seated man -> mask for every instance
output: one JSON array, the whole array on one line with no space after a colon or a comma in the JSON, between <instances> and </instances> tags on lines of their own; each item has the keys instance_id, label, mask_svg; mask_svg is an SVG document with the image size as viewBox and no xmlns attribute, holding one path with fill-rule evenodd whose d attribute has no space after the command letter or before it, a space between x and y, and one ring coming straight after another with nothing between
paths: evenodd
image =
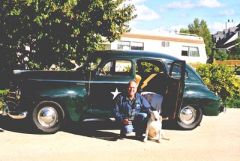
<instances>
[{"instance_id":1,"label":"seated man","mask_svg":"<svg viewBox=\"0 0 240 161\"><path fill-rule=\"evenodd\" d=\"M116 120L120 123L121 127L120 133L120 137L126 137L126 134L130 133L134 131L136 132L136 137L137 135L138 139L142 139L142 135L145 131L147 122L147 116L149 112L150 107L151 107L147 100L141 95L142 94L137 93L137 83L133 80L129 82L128 87L128 92L126 96L121 95L116 99L116 103L114 108L114 112Z\"/></svg>"}]
</instances>

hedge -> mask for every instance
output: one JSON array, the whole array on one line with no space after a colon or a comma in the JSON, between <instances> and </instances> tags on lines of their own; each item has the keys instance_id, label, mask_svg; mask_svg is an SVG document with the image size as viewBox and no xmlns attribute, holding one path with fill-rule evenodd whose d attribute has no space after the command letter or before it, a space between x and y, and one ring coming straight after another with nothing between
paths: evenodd
<instances>
[{"instance_id":1,"label":"hedge","mask_svg":"<svg viewBox=\"0 0 240 161\"><path fill-rule=\"evenodd\" d=\"M233 68L222 64L200 64L196 69L202 78L204 82L208 87L211 90L219 95L222 99L225 105L229 107L240 107L239 97L240 93L240 79L236 77L236 74Z\"/></svg>"}]
</instances>

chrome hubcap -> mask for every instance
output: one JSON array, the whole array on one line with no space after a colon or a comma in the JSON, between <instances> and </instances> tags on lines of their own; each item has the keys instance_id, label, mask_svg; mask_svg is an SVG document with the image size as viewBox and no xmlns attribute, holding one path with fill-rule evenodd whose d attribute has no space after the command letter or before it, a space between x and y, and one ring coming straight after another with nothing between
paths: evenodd
<instances>
[{"instance_id":1,"label":"chrome hubcap","mask_svg":"<svg viewBox=\"0 0 240 161\"><path fill-rule=\"evenodd\" d=\"M38 113L38 120L41 125L45 127L51 127L55 125L58 121L58 114L56 110L54 109L56 108L50 107L44 107L40 109Z\"/></svg>"},{"instance_id":2,"label":"chrome hubcap","mask_svg":"<svg viewBox=\"0 0 240 161\"><path fill-rule=\"evenodd\" d=\"M187 106L181 109L179 117L181 121L185 124L189 124L188 125L193 123L196 119L196 111L193 107L189 106Z\"/></svg>"}]
</instances>

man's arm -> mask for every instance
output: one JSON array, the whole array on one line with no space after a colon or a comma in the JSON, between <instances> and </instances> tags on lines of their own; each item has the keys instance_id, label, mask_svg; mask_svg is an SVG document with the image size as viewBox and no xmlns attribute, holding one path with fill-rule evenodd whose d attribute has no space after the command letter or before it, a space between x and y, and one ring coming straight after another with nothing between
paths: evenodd
<instances>
[{"instance_id":1,"label":"man's arm","mask_svg":"<svg viewBox=\"0 0 240 161\"><path fill-rule=\"evenodd\" d=\"M122 97L120 96L119 95L116 99L116 100L113 112L114 112L114 115L116 119L118 122L122 122L124 118L124 116L121 112L120 109L122 106Z\"/></svg>"}]
</instances>

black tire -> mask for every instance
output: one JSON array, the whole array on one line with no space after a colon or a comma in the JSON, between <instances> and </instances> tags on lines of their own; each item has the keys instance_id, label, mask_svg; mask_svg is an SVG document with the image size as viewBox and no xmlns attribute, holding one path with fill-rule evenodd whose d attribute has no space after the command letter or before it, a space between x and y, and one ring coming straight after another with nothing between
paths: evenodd
<instances>
[{"instance_id":1,"label":"black tire","mask_svg":"<svg viewBox=\"0 0 240 161\"><path fill-rule=\"evenodd\" d=\"M178 114L177 121L176 120L178 126L182 129L189 130L191 130L197 127L201 123L203 114L202 109L191 105L186 105L188 106L184 106L179 110Z\"/></svg>"},{"instance_id":2,"label":"black tire","mask_svg":"<svg viewBox=\"0 0 240 161\"><path fill-rule=\"evenodd\" d=\"M36 128L42 132L47 133L54 133L58 131L61 127L63 123L65 116L64 110L63 109L58 103L51 101L42 101L35 107L32 113L32 117L33 123Z\"/></svg>"}]
</instances>

